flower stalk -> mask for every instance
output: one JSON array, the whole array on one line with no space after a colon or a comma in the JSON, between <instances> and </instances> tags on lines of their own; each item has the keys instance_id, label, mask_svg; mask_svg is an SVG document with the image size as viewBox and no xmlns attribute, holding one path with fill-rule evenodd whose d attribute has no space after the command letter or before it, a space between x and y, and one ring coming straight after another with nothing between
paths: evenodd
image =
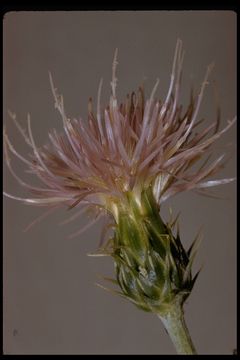
<instances>
[{"instance_id":1,"label":"flower stalk","mask_svg":"<svg viewBox=\"0 0 240 360\"><path fill-rule=\"evenodd\" d=\"M193 354L197 354L191 338L187 327L185 322L184 315L182 307L178 303L170 309L170 311L163 315L157 315L163 323L166 330L173 343L178 354L186 354L190 355Z\"/></svg>"}]
</instances>

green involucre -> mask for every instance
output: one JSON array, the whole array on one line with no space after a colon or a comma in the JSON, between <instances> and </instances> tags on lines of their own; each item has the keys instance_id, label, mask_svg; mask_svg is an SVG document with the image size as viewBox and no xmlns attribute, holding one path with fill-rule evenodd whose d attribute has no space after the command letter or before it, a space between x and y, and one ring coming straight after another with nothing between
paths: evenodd
<instances>
[{"instance_id":1,"label":"green involucre","mask_svg":"<svg viewBox=\"0 0 240 360\"><path fill-rule=\"evenodd\" d=\"M119 219L113 239L113 251L112 255L114 259L117 281L122 291L122 295L128 299L141 309L162 314L167 313L174 303L182 305L191 292L198 273L197 273L193 279L191 270L193 258L193 246L187 252L181 243L179 235L174 236L172 230L169 225L164 224L160 216L158 206L153 196L151 186L147 189L142 191L140 202L136 200L133 193L127 193L127 203L119 209Z\"/></svg>"}]
</instances>

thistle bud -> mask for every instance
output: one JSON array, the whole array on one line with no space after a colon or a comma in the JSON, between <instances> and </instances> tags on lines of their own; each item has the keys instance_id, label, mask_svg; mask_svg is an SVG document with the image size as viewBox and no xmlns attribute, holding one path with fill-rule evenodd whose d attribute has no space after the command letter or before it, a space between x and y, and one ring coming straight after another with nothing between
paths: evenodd
<instances>
[{"instance_id":1,"label":"thistle bud","mask_svg":"<svg viewBox=\"0 0 240 360\"><path fill-rule=\"evenodd\" d=\"M135 196L131 193L127 194L126 201L119 210L119 218L114 237L114 250L112 255L115 261L116 278L124 296L140 308L146 311L155 312L161 315L169 311L172 306L177 303L181 305L189 295L192 289L197 276L192 277L191 269L193 257L192 252L193 247L187 252L184 248L180 240L179 233L175 237L170 225L164 223L159 213L159 208L153 195L151 187L141 191L140 201L137 201Z\"/></svg>"}]
</instances>

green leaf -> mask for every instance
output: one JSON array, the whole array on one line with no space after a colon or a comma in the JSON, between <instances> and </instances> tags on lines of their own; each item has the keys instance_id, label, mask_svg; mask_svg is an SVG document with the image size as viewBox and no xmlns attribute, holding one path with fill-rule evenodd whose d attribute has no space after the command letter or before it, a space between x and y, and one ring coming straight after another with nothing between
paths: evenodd
<instances>
[{"instance_id":1,"label":"green leaf","mask_svg":"<svg viewBox=\"0 0 240 360\"><path fill-rule=\"evenodd\" d=\"M168 235L164 234L161 233L159 229L159 224L156 223L156 221L152 221L151 219L147 218L148 219L144 219L144 222L147 230L149 234L149 241L155 251L158 253L164 258L166 254L166 247L169 242L168 237Z\"/></svg>"},{"instance_id":2,"label":"green leaf","mask_svg":"<svg viewBox=\"0 0 240 360\"><path fill-rule=\"evenodd\" d=\"M197 234L195 238L192 243L187 252L188 256L192 256L190 255L195 251L197 251L201 243L203 237L202 233L202 229L200 229Z\"/></svg>"},{"instance_id":3,"label":"green leaf","mask_svg":"<svg viewBox=\"0 0 240 360\"><path fill-rule=\"evenodd\" d=\"M137 284L142 291L144 295L151 298L152 299L159 299L159 297L161 293L160 289L151 282L146 278L144 278L141 274L137 280Z\"/></svg>"},{"instance_id":4,"label":"green leaf","mask_svg":"<svg viewBox=\"0 0 240 360\"><path fill-rule=\"evenodd\" d=\"M195 283L200 273L201 269L199 269L197 273L195 275L191 281L191 286L190 290L192 290Z\"/></svg>"},{"instance_id":5,"label":"green leaf","mask_svg":"<svg viewBox=\"0 0 240 360\"><path fill-rule=\"evenodd\" d=\"M141 200L144 211L144 215L147 217L152 218L152 220L157 221L159 224L160 229L161 233L164 233L166 227L160 216L159 211L159 207L157 204L152 192L152 188L150 186L149 188L142 191L141 196Z\"/></svg>"},{"instance_id":6,"label":"green leaf","mask_svg":"<svg viewBox=\"0 0 240 360\"><path fill-rule=\"evenodd\" d=\"M165 283L165 264L161 257L155 251L151 251L149 255L148 256L148 261L151 265L151 268L153 268L155 275L156 273L156 278L154 281L157 286L161 288L162 288L164 283Z\"/></svg>"},{"instance_id":7,"label":"green leaf","mask_svg":"<svg viewBox=\"0 0 240 360\"><path fill-rule=\"evenodd\" d=\"M146 235L142 230L141 232L141 228L140 224L136 224L136 222L132 220L130 216L122 215L122 213L119 217L119 224L118 228L119 232L118 235L120 239L119 240L120 244L131 248L135 258L140 261L142 261L145 259L147 248L147 240Z\"/></svg>"}]
</instances>

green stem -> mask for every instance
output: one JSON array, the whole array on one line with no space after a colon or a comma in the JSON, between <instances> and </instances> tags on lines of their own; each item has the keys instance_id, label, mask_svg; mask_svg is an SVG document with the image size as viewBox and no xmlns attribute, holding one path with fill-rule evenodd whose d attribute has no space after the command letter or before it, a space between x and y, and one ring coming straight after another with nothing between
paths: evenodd
<instances>
[{"instance_id":1,"label":"green stem","mask_svg":"<svg viewBox=\"0 0 240 360\"><path fill-rule=\"evenodd\" d=\"M172 307L170 311L163 315L157 315L162 321L166 330L170 337L175 347L178 354L197 354L192 341L184 319L184 315L182 307L179 305L175 305L177 306Z\"/></svg>"}]
</instances>

